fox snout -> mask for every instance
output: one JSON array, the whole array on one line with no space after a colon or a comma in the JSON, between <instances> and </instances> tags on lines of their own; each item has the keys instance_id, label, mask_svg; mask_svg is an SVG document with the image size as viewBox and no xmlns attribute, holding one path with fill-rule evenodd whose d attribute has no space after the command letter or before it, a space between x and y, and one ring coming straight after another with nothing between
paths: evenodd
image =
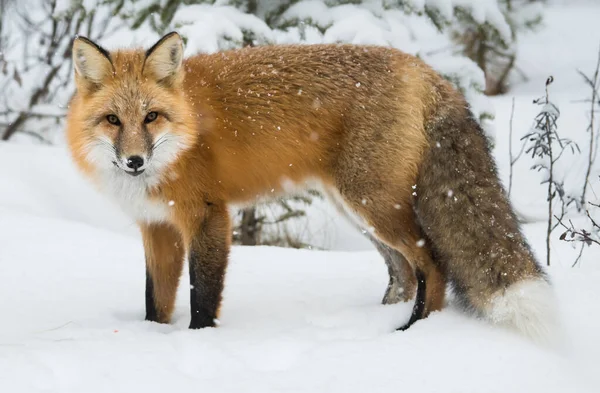
<instances>
[{"instance_id":1,"label":"fox snout","mask_svg":"<svg viewBox=\"0 0 600 393\"><path fill-rule=\"evenodd\" d=\"M87 159L100 170L112 172L116 170L126 176L136 177L144 174L151 177L159 175L165 167L175 160L178 156L187 146L180 136L167 130L163 130L152 134L144 130L128 129L124 128L110 135L103 133L95 137L87 146Z\"/></svg>"},{"instance_id":2,"label":"fox snout","mask_svg":"<svg viewBox=\"0 0 600 393\"><path fill-rule=\"evenodd\" d=\"M121 126L114 141L115 162L112 163L128 174L133 176L137 176L143 173L147 168L152 158L152 150L155 142L153 137L145 128L139 129L132 127Z\"/></svg>"},{"instance_id":3,"label":"fox snout","mask_svg":"<svg viewBox=\"0 0 600 393\"><path fill-rule=\"evenodd\" d=\"M132 155L121 160L124 167L121 168L130 175L137 176L141 174L145 171L145 167L147 163L147 159L143 156L137 155Z\"/></svg>"}]
</instances>

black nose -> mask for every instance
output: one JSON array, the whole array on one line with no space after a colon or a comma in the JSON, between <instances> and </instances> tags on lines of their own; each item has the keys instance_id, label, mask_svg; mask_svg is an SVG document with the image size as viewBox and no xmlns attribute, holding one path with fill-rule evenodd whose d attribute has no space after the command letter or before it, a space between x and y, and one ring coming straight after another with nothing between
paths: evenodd
<instances>
[{"instance_id":1,"label":"black nose","mask_svg":"<svg viewBox=\"0 0 600 393\"><path fill-rule=\"evenodd\" d=\"M144 165L144 160L142 157L135 155L136 156L131 156L128 158L126 163L128 167L135 170L136 171L141 167Z\"/></svg>"}]
</instances>

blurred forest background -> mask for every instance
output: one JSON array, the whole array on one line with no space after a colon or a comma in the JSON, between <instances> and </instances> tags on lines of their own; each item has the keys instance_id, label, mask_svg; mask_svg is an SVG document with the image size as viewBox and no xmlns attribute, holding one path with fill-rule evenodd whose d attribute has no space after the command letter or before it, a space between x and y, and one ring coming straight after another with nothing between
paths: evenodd
<instances>
[{"instance_id":1,"label":"blurred forest background","mask_svg":"<svg viewBox=\"0 0 600 393\"><path fill-rule=\"evenodd\" d=\"M513 139L512 130L498 134L492 97L511 95L511 86L528 80L529 75L520 68L518 44L523 36L532 36L544 23L544 12L548 4L542 0L181 0L0 0L0 139L17 143L62 144L64 115L73 90L71 54L71 41L76 34L84 35L108 48L151 44L163 34L172 30L180 31L186 42L186 55L257 45L329 43L343 42L392 46L421 57L456 85L465 95L494 145L498 139ZM533 126L526 137L510 140L509 192L513 185L513 167L523 154L535 159L529 168L541 174L538 182L548 189L545 200L548 241L552 232L563 239L590 245L597 241L597 227L590 211L598 203L591 197L588 184L593 183L597 128L593 115L597 99L598 77L589 69L581 77L589 86L588 138L585 147L560 135L556 126L559 110L545 95L540 99L539 118L531 118ZM295 247L312 247L310 237L298 232L308 207L322 197L316 192L309 192L239 211L233 236L235 243L247 245L265 244ZM566 186L557 161L565 150L588 157L576 186ZM586 225L576 225L564 218L572 211L580 217L589 218Z\"/></svg>"}]
</instances>

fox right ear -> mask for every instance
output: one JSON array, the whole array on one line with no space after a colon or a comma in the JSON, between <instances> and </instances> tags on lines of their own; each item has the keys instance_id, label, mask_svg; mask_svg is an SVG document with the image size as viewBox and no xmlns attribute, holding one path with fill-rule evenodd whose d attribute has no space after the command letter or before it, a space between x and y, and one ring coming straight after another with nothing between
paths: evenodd
<instances>
[{"instance_id":1,"label":"fox right ear","mask_svg":"<svg viewBox=\"0 0 600 393\"><path fill-rule=\"evenodd\" d=\"M158 82L170 87L174 86L181 81L182 74L180 72L182 66L184 49L183 46L183 41L180 35L175 32L171 32L160 39L156 44L146 51L146 57L143 68L144 75L150 76Z\"/></svg>"},{"instance_id":2,"label":"fox right ear","mask_svg":"<svg viewBox=\"0 0 600 393\"><path fill-rule=\"evenodd\" d=\"M88 87L100 84L106 76L110 75L113 71L113 66L110 58L110 54L104 49L87 38L78 36L73 42L72 53L77 83L79 86L83 81Z\"/></svg>"}]
</instances>

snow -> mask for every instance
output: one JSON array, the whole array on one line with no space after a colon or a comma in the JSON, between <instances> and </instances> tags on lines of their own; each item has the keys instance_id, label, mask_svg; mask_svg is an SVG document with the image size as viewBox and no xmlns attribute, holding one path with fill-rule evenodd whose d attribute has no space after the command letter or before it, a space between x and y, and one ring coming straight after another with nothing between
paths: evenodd
<instances>
[{"instance_id":1,"label":"snow","mask_svg":"<svg viewBox=\"0 0 600 393\"><path fill-rule=\"evenodd\" d=\"M57 0L54 8L54 12L53 15L61 15L66 13L71 9L73 5L73 1L71 0Z\"/></svg>"},{"instance_id":2,"label":"snow","mask_svg":"<svg viewBox=\"0 0 600 393\"><path fill-rule=\"evenodd\" d=\"M173 26L179 26L178 31L189 39L185 50L186 56L200 52L213 53L221 49L240 47L244 39L243 32L250 31L256 36L257 44L274 42L273 33L266 23L254 15L247 14L231 6L219 6L194 4L180 8L174 15Z\"/></svg>"},{"instance_id":3,"label":"snow","mask_svg":"<svg viewBox=\"0 0 600 393\"><path fill-rule=\"evenodd\" d=\"M600 269L552 270L562 307L569 345L566 351L553 351L539 347L511 333L466 316L451 306L403 332L392 331L410 316L410 304L384 306L379 303L387 281L385 265L375 252L318 252L261 247L233 249L219 328L189 332L187 274L183 274L173 325L160 325L143 321L144 283L143 253L140 240L70 220L36 216L15 208L0 208L0 235L3 243L0 255L0 311L5 318L0 328L0 391L23 392L184 391L195 389L213 392L254 392L277 391L314 392L391 392L400 389L423 392L594 392L600 381L596 372L598 362L600 317L594 313Z\"/></svg>"},{"instance_id":4,"label":"snow","mask_svg":"<svg viewBox=\"0 0 600 393\"><path fill-rule=\"evenodd\" d=\"M547 269L558 305L562 335L554 347L542 347L510 331L462 313L450 296L448 307L400 333L393 330L409 319L412 304L380 305L388 281L385 263L362 234L340 218L332 207L317 200L295 230L303 239L330 251L295 250L270 247L233 247L219 328L188 331L189 310L187 269L182 276L173 324L161 325L144 321L144 257L140 236L134 222L123 215L113 203L96 192L73 167L65 148L0 142L0 316L0 392L161 392L168 391L245 392L409 392L506 393L599 392L600 383L600 306L600 278L599 249L587 248L578 267L570 268L578 250L559 240L552 240L552 266ZM577 69L590 73L595 65L600 36L589 29L597 23L600 7L592 1L556 2L545 13L545 25L537 35L523 35L518 45L520 69L530 78L527 82L513 76L510 94L490 99L496 114L494 152L503 182L508 185L508 131L512 97L515 98L513 149L518 152L519 138L527 133L541 107L531 102L543 93L545 79L552 74L556 80L550 88L551 100L560 108L559 131L585 146L588 105L576 102L588 95ZM526 156L516 163L511 202L526 220L523 229L539 261L545 258L545 185L539 185L541 174L528 170L534 161ZM236 22L222 24L219 34L198 42L195 50L211 50L219 36L239 39L237 13L196 15L212 29L225 16ZM387 22L393 35L404 30L407 36L420 35L413 49L427 53L427 36L434 31L405 15L406 24ZM560 169L570 193L578 189L587 151L578 156L568 156ZM456 69L475 82L483 77L458 60L436 64ZM416 10L434 4L444 7L452 2L439 0L411 0ZM133 35L137 43L151 44L156 37L142 29ZM131 42L118 33L103 43L108 47ZM299 30L278 31L274 40L293 39ZM320 43L324 35L308 27L301 33ZM247 28L261 30L260 23L247 20ZM519 292L504 301L520 302ZM541 293L535 300L545 303L549 297ZM592 178L597 180L600 168L593 167ZM591 183L591 190L598 194L598 182ZM358 39L380 39L367 33ZM60 1L60 10L68 8L68 1ZM492 18L486 9L478 15ZM351 31L345 27L334 34ZM189 15L177 15L183 22Z\"/></svg>"},{"instance_id":5,"label":"snow","mask_svg":"<svg viewBox=\"0 0 600 393\"><path fill-rule=\"evenodd\" d=\"M471 15L476 22L480 24L488 23L496 29L504 41L508 43L512 41L511 29L498 6L497 0L452 0L453 6L456 7L462 7L471 10Z\"/></svg>"}]
</instances>

